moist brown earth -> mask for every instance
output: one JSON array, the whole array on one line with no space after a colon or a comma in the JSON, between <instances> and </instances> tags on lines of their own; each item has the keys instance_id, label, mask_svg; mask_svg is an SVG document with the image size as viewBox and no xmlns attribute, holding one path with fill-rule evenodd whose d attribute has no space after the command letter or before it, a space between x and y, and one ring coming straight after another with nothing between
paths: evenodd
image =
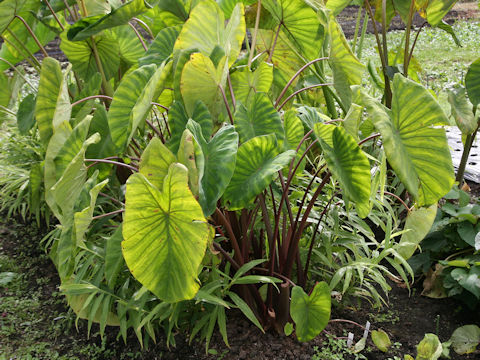
<instances>
[{"instance_id":1,"label":"moist brown earth","mask_svg":"<svg viewBox=\"0 0 480 360\"><path fill-rule=\"evenodd\" d=\"M314 345L321 349L328 335L343 338L350 332L355 333L355 340L361 339L363 332L361 326L370 321L372 330L380 328L386 331L395 345L385 354L375 349L370 340L366 343L369 350L361 352L367 359L384 360L395 355L403 358L404 354L416 355L416 346L426 333L436 333L442 342L447 341L457 327L468 324L480 324L480 312L467 309L451 299L432 299L420 296L421 288L415 287L410 294L404 287L392 283L392 289L388 301L388 307L378 310L371 308L368 303L352 305L343 303L333 309L331 319L340 319L340 321L332 321L320 336L308 343L299 343L293 335L287 337L270 332L264 334L235 311L227 312L228 320L227 331L230 343L230 349L224 344L220 335L215 332L209 348L216 354L206 354L204 343L194 342L188 345L188 340L181 332L175 336L177 347L168 349L165 345L165 339L160 336L156 344L142 351L134 335L130 334L126 345L121 339L116 340L118 328L109 328L106 335L105 349L109 349L108 355L97 355L97 359L128 359L131 354L137 354L136 359L240 359L311 359L315 352ZM51 325L59 315L67 313L68 309L65 301L52 303L52 294L58 291L59 280L55 268L38 244L42 234L31 224L2 220L0 224L0 254L14 259L26 276L32 292L40 292L39 302L41 303L39 316L44 320L40 322L32 321L32 326L37 327L40 334L45 334L37 341L52 341L52 346L60 355L76 353L74 347L85 347L94 343L100 346L101 341L98 335L87 340L86 320L79 320L79 332L72 326L68 326L60 336L51 334ZM19 330L5 338L0 338L0 356L7 344L12 348L20 347L25 338ZM466 356L459 356L452 352L451 359L480 359L480 351ZM8 289L0 287L0 300L8 294ZM8 319L8 312L0 320L0 325ZM342 359L354 359L353 355L346 354ZM4 354L7 359L14 358L15 354ZM76 355L81 359L90 359L84 355ZM36 354L38 359L44 359L41 354ZM94 326L92 334L98 332ZM37 279L43 279L40 283Z\"/></svg>"}]
</instances>

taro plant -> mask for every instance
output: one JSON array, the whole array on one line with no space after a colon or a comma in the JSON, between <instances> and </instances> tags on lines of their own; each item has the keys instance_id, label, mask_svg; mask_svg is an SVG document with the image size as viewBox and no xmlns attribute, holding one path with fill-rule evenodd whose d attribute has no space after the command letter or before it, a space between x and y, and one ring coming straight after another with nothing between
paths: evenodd
<instances>
[{"instance_id":1,"label":"taro plant","mask_svg":"<svg viewBox=\"0 0 480 360\"><path fill-rule=\"evenodd\" d=\"M4 0L0 4L7 13L0 29L7 32L26 10L35 15L32 24L49 22L51 31L60 33L60 48L70 62L63 70L58 61L47 57L41 63L39 88L35 93L34 132L43 146L44 198L59 224L47 241L69 303L80 318L99 323L102 335L106 325L118 325L123 338L131 327L141 341L155 337L159 326L165 329L168 344L174 344L174 328L190 327L192 336L199 334L209 342L216 323L226 343L226 309L235 307L262 330L271 328L283 333L286 323L294 321L297 339L307 342L324 329L330 317L331 290L346 292L354 282L378 300L372 281L389 290L383 275L390 272L380 261L385 259L406 282L411 271L405 259L423 237L424 217L436 209L436 202L451 189L454 178L444 130L433 126L447 122L441 107L425 88L400 74L385 78L386 106L359 87L365 68L351 50L333 14L319 2L271 0L256 1L203 1L159 0L47 2L31 8L22 1ZM381 221L371 208L388 208L385 197L403 199L385 190L387 162L407 191L415 208L408 208L407 229L399 242L391 220ZM330 246L323 232L334 208L341 208L342 222L352 213L363 231L343 226L341 234L345 250ZM360 239L369 229L364 217L384 228L384 241ZM318 258L334 273L329 279L318 277ZM42 49L42 42L37 35L35 44ZM337 261L349 264L339 268ZM6 51L13 51L5 41Z\"/></svg>"}]
</instances>

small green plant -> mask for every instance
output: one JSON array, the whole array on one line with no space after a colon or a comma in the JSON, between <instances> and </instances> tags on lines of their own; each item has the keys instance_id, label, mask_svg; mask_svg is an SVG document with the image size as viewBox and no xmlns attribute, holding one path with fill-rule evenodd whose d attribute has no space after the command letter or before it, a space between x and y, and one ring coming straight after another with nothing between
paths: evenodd
<instances>
[{"instance_id":1,"label":"small green plant","mask_svg":"<svg viewBox=\"0 0 480 360\"><path fill-rule=\"evenodd\" d=\"M359 353L355 353L352 349L347 347L347 341L344 339L338 339L330 335L326 335L326 340L322 342L322 347L320 348L316 346L314 348L314 355L312 356L312 360L341 360L350 359L361 360L365 360L368 358L364 355Z\"/></svg>"},{"instance_id":2,"label":"small green plant","mask_svg":"<svg viewBox=\"0 0 480 360\"><path fill-rule=\"evenodd\" d=\"M475 202L471 203L470 195L455 186L446 196L447 201L439 208L435 221L430 232L421 243L422 252L412 257L408 262L417 273L421 272L426 275L423 294L430 297L439 298L450 296L458 299L472 308L477 307L480 294L480 268L478 264L480 260L478 238L477 234L480 230L479 218L480 214L480 206Z\"/></svg>"}]
</instances>

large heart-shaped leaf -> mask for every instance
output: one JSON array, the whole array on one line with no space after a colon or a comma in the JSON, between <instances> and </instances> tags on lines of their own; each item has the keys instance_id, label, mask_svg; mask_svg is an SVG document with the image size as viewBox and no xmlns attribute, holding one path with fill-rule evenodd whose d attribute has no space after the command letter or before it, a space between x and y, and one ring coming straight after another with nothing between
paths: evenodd
<instances>
[{"instance_id":1,"label":"large heart-shaped leaf","mask_svg":"<svg viewBox=\"0 0 480 360\"><path fill-rule=\"evenodd\" d=\"M295 151L291 149L280 154L275 135L271 134L272 135L258 136L244 143L238 149L236 166L234 174L224 195L224 199L230 209L235 210L244 208L271 183L275 174L288 164L295 155Z\"/></svg>"},{"instance_id":2,"label":"large heart-shaped leaf","mask_svg":"<svg viewBox=\"0 0 480 360\"><path fill-rule=\"evenodd\" d=\"M427 208L423 208L415 209L409 212L404 228L404 230L410 230L403 234L398 245L398 252L405 260L410 258L413 255L421 241L429 232L435 219L437 211L437 204L434 204Z\"/></svg>"},{"instance_id":3,"label":"large heart-shaped leaf","mask_svg":"<svg viewBox=\"0 0 480 360\"><path fill-rule=\"evenodd\" d=\"M66 75L62 73L59 62L51 57L48 57L43 60L40 75L40 79L35 111L35 115L40 133L40 137L43 143L47 144L56 127L64 121L70 119L71 111L71 106L68 93Z\"/></svg>"},{"instance_id":4,"label":"large heart-shaped leaf","mask_svg":"<svg viewBox=\"0 0 480 360\"><path fill-rule=\"evenodd\" d=\"M234 94L235 94L236 101L247 105L251 97L257 92L261 92L268 93L273 81L273 66L263 61L253 72L247 67L239 69L231 74L231 80Z\"/></svg>"},{"instance_id":5,"label":"large heart-shaped leaf","mask_svg":"<svg viewBox=\"0 0 480 360\"><path fill-rule=\"evenodd\" d=\"M388 161L409 192L418 202L420 206L428 206L434 204L443 196L450 191L454 181L453 167L444 129L433 127L440 124L448 124L448 120L439 104L424 87L396 73L394 78L392 92L392 110L387 109L378 102L362 92L358 102L366 107L377 130L381 133L383 144Z\"/></svg>"},{"instance_id":6,"label":"large heart-shaped leaf","mask_svg":"<svg viewBox=\"0 0 480 360\"><path fill-rule=\"evenodd\" d=\"M218 200L224 193L234 173L238 146L238 135L232 125L224 126L219 130L208 143L204 138L200 125L191 119L187 126L193 135L199 147L199 151L196 156L198 170L199 172L199 202L206 217L210 216L215 210Z\"/></svg>"},{"instance_id":7,"label":"large heart-shaped leaf","mask_svg":"<svg viewBox=\"0 0 480 360\"><path fill-rule=\"evenodd\" d=\"M187 22L185 23L175 44L174 51L183 50L196 49L206 56L210 56L213 50L219 45L223 50L228 59L229 66L233 65L239 54L246 31L244 15L244 8L242 3L238 3L233 10L231 17L226 27L224 26L225 21L223 12L215 1L211 0L204 0L194 7Z\"/></svg>"},{"instance_id":8,"label":"large heart-shaped leaf","mask_svg":"<svg viewBox=\"0 0 480 360\"><path fill-rule=\"evenodd\" d=\"M126 24L134 17L145 12L158 3L158 0L148 2L145 0L130 0L105 15L99 15L86 17L76 22L68 31L67 36L70 41L77 41L84 40L98 33L103 30L114 27Z\"/></svg>"},{"instance_id":9,"label":"large heart-shaped leaf","mask_svg":"<svg viewBox=\"0 0 480 360\"><path fill-rule=\"evenodd\" d=\"M477 107L480 103L480 57L471 64L467 72L465 79L465 86L467 90L468 96L471 102Z\"/></svg>"},{"instance_id":10,"label":"large heart-shaped leaf","mask_svg":"<svg viewBox=\"0 0 480 360\"><path fill-rule=\"evenodd\" d=\"M284 131L281 119L279 114L276 110L268 97L265 93L255 93L247 105L239 104L239 105L235 114L235 127L239 134L242 143L247 141L252 138L262 135L275 134L278 141L283 141L284 137Z\"/></svg>"},{"instance_id":11,"label":"large heart-shaped leaf","mask_svg":"<svg viewBox=\"0 0 480 360\"><path fill-rule=\"evenodd\" d=\"M347 197L357 203L357 211L361 217L366 217L370 209L369 202L371 187L370 165L367 158L354 139L344 128L333 125L328 125L317 123L315 126L315 133L320 140L326 162L329 169L339 182L342 189L345 193Z\"/></svg>"},{"instance_id":12,"label":"large heart-shaped leaf","mask_svg":"<svg viewBox=\"0 0 480 360\"><path fill-rule=\"evenodd\" d=\"M317 58L323 45L323 40L325 31L319 20L314 10L303 0L266 0L261 3L271 14L279 25L280 23L282 31L305 59L310 60Z\"/></svg>"},{"instance_id":13,"label":"large heart-shaped leaf","mask_svg":"<svg viewBox=\"0 0 480 360\"><path fill-rule=\"evenodd\" d=\"M118 42L109 32L105 32L100 35L96 36L94 40L87 40L74 42L67 39L65 31L60 36L62 40L59 46L72 64L73 68L82 79L88 80L99 71L92 48L91 41L95 41L100 61L107 80L115 76L117 73L120 62Z\"/></svg>"},{"instance_id":14,"label":"large heart-shaped leaf","mask_svg":"<svg viewBox=\"0 0 480 360\"><path fill-rule=\"evenodd\" d=\"M305 342L314 339L326 326L330 318L331 304L331 300L330 289L327 283L321 282L316 284L310 295L306 294L301 287L297 286L292 289L291 303L290 308L290 314L296 326L296 335L299 341Z\"/></svg>"},{"instance_id":15,"label":"large heart-shaped leaf","mask_svg":"<svg viewBox=\"0 0 480 360\"><path fill-rule=\"evenodd\" d=\"M226 57L223 58L216 67L209 57L201 53L195 53L190 56L190 61L184 66L181 77L180 89L184 102L187 113L191 116L198 100L202 101L208 108L213 118L217 119L224 106L224 102L221 88L225 88L226 81L228 70L226 66Z\"/></svg>"},{"instance_id":16,"label":"large heart-shaped leaf","mask_svg":"<svg viewBox=\"0 0 480 360\"><path fill-rule=\"evenodd\" d=\"M193 298L199 288L197 277L197 272L203 258L210 235L209 228L200 206L193 196L188 187L188 175L187 170L182 164L174 163L170 167L163 184L163 189L159 189L149 182L145 176L139 173L132 175L127 182L125 217L124 215L122 251L127 265L135 278L162 300L169 302L175 302Z\"/></svg>"}]
</instances>

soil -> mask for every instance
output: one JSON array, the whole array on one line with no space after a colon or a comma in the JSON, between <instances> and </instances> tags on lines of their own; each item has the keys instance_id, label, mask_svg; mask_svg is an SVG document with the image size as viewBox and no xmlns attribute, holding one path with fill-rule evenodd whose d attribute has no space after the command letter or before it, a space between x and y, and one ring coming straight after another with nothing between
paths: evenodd
<instances>
[{"instance_id":1,"label":"soil","mask_svg":"<svg viewBox=\"0 0 480 360\"><path fill-rule=\"evenodd\" d=\"M474 19L479 19L480 11L476 2L458 2L444 18L445 22L451 25L457 20ZM357 16L358 12L358 6L347 6L337 17L337 19L341 25L345 35L348 39L354 37ZM393 18L388 31L397 30L405 30L405 25L398 15ZM412 25L415 27L419 27L423 25L426 20L416 13L413 20ZM373 33L373 26L371 20L369 20L367 30L368 33ZM381 24L377 23L378 30L381 31ZM362 20L365 15L363 11Z\"/></svg>"},{"instance_id":2,"label":"soil","mask_svg":"<svg viewBox=\"0 0 480 360\"><path fill-rule=\"evenodd\" d=\"M189 345L186 337L181 333L176 335L177 347L166 349L164 338L159 338L157 344L142 351L134 335L130 334L127 344L117 339L118 329L109 327L103 344L94 327L91 339L86 339L86 320L78 321L78 333L73 325L74 318L70 311L70 321L59 329L52 326L59 317L66 317L69 311L65 301L61 296L56 302L51 301L58 293L59 280L55 268L38 243L43 232L36 229L34 224L0 220L0 255L13 259L27 280L27 289L21 296L38 293L39 311L33 315L42 321L31 319L27 332L20 327L6 336L0 330L0 359L18 359L17 353L2 353L2 349L21 349L28 340L24 336L38 336L35 342L49 342L50 355L52 350L61 355L71 355L79 359L91 359L90 354L81 355L78 349L97 349L95 359L209 359L311 359L317 346L320 352L327 341L327 335L343 338L350 332L354 333L356 342L362 337L364 331L361 326L371 321L371 330L380 328L386 331L394 344L387 354L377 351L369 339L366 350L361 353L368 359L382 360L395 355L401 358L407 353L416 356L416 346L426 333L436 333L442 342L447 341L457 327L468 324L480 324L480 312L467 309L451 299L432 299L420 296L421 291L420 284L410 292L400 285L394 284L388 300L388 307L378 310L373 309L366 303L354 305L342 304L333 308L331 319L341 319L331 321L323 333L310 343L299 343L293 335L287 337L268 332L264 335L237 312L227 313L228 319L227 331L230 343L230 349L224 344L220 335L215 332L210 345L210 354L206 354L204 343L195 342ZM0 317L0 329L7 326L10 316L16 316L5 311ZM451 359L480 359L480 351L466 356L451 355ZM10 289L0 287L0 302L12 294ZM34 359L47 359L40 349L35 355ZM344 354L337 359L355 359L354 355Z\"/></svg>"}]
</instances>

